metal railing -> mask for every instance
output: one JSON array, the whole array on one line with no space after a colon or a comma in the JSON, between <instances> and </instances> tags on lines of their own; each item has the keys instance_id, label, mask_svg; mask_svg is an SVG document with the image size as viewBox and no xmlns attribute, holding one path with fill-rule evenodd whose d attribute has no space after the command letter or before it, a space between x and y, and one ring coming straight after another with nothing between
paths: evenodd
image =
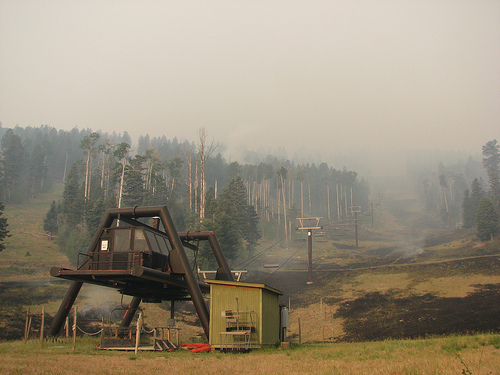
<instances>
[{"instance_id":1,"label":"metal railing","mask_svg":"<svg viewBox=\"0 0 500 375\"><path fill-rule=\"evenodd\" d=\"M140 252L134 251L119 251L121 252L91 253L89 254L79 253L78 258L77 269L79 270L83 268L92 270L130 270L136 265L141 263L142 256ZM81 258L82 257L86 258L80 266Z\"/></svg>"}]
</instances>

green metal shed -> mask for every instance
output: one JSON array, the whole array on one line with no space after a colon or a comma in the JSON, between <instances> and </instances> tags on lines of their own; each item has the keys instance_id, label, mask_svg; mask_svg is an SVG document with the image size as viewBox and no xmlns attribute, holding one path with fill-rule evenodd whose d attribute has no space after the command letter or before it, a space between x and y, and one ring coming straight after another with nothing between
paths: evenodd
<instances>
[{"instance_id":1,"label":"green metal shed","mask_svg":"<svg viewBox=\"0 0 500 375\"><path fill-rule=\"evenodd\" d=\"M205 280L210 286L210 311L209 342L212 348L224 350L247 350L268 345L277 345L280 341L280 308L278 300L283 293L279 290L263 284L206 279Z\"/></svg>"}]
</instances>

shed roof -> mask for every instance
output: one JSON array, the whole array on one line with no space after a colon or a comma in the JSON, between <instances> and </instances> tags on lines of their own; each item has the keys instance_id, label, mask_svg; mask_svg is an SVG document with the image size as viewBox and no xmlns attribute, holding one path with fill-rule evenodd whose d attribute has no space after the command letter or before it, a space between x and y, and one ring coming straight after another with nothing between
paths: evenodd
<instances>
[{"instance_id":1,"label":"shed roof","mask_svg":"<svg viewBox=\"0 0 500 375\"><path fill-rule=\"evenodd\" d=\"M221 280L209 279L204 279L205 282L209 284L225 286L236 287L248 288L263 289L267 290L271 292L279 295L283 295L282 291L272 287L265 284L257 283L242 282L232 281Z\"/></svg>"}]
</instances>

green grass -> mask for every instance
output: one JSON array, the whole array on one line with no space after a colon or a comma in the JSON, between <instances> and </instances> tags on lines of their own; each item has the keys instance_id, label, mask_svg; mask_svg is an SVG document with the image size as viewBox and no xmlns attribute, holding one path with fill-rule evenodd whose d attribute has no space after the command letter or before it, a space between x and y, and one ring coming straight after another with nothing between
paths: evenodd
<instances>
[{"instance_id":1,"label":"green grass","mask_svg":"<svg viewBox=\"0 0 500 375\"><path fill-rule=\"evenodd\" d=\"M41 344L39 340L20 341L0 343L0 372L9 374L24 373L44 374L113 373L133 374L147 369L148 373L159 374L174 368L179 372L190 374L202 372L206 374L224 374L252 372L254 374L296 374L300 373L317 374L409 374L436 373L450 374L467 373L495 373L500 361L500 354L497 347L500 340L500 335L492 334L440 337L412 340L387 340L375 342L297 345L292 343L290 349L272 348L254 350L247 354L226 354L218 352L195 354L181 350L170 352L140 352L136 355L131 352L121 352L101 351L95 348L99 339L85 337L77 339L75 352L69 339Z\"/></svg>"},{"instance_id":2,"label":"green grass","mask_svg":"<svg viewBox=\"0 0 500 375\"><path fill-rule=\"evenodd\" d=\"M0 282L18 276L22 278L33 277L48 277L49 268L61 262L62 257L55 242L48 239L44 236L43 225L43 219L50 207L52 200L58 200L62 193L63 186L60 184L55 186L53 192L41 194L37 199L27 201L20 204L6 204L4 214L8 221L11 236L5 240L5 250L0 253Z\"/></svg>"}]
</instances>

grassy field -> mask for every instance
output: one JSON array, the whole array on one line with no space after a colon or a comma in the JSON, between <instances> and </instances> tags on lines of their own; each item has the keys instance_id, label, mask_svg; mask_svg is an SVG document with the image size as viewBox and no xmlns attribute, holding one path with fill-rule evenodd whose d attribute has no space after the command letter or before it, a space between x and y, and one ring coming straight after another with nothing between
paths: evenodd
<instances>
[{"instance_id":1,"label":"grassy field","mask_svg":"<svg viewBox=\"0 0 500 375\"><path fill-rule=\"evenodd\" d=\"M387 340L376 342L293 345L290 349L272 348L252 351L246 354L202 353L195 354L181 350L173 352L140 352L136 355L132 352L107 352L94 349L97 341L89 339L79 340L74 353L70 342L46 343L42 347L39 341L0 343L0 373L5 374L59 374L63 375L80 374L135 374L139 373L160 374L172 372L186 374L239 374L243 373L262 374L473 374L498 374L500 361L500 335L483 334L468 336L454 336L414 340Z\"/></svg>"},{"instance_id":2,"label":"grassy field","mask_svg":"<svg viewBox=\"0 0 500 375\"><path fill-rule=\"evenodd\" d=\"M62 185L56 185L54 191L40 194L38 198L21 204L6 204L4 214L8 221L11 237L7 238L5 242L6 249L0 253L0 282L28 280L46 277L51 266L62 263L69 265L68 260L60 254L54 241L48 239L43 230L43 220L50 207L52 200L58 201L62 195Z\"/></svg>"}]
</instances>

